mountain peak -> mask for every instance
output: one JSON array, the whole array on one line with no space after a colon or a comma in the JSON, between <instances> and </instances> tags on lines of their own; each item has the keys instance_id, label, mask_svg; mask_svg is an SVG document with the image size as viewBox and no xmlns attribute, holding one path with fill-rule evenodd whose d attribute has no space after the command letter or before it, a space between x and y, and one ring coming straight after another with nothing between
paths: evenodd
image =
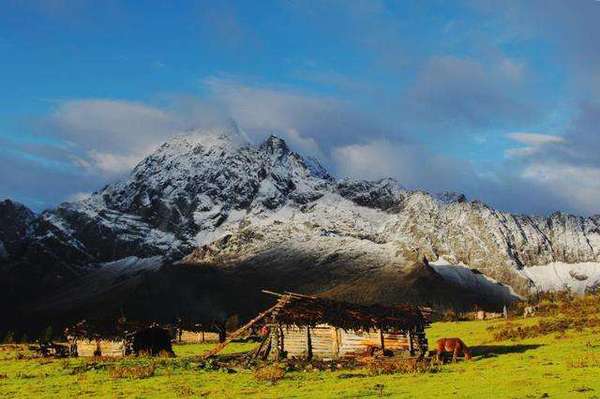
<instances>
[{"instance_id":1,"label":"mountain peak","mask_svg":"<svg viewBox=\"0 0 600 399\"><path fill-rule=\"evenodd\" d=\"M15 214L19 214L22 218L31 219L35 218L35 213L28 208L24 205L19 202L7 198L0 201L0 215Z\"/></svg>"},{"instance_id":2,"label":"mountain peak","mask_svg":"<svg viewBox=\"0 0 600 399\"><path fill-rule=\"evenodd\" d=\"M281 138L272 134L260 145L261 150L266 151L270 154L280 157L289 154L290 150L286 142Z\"/></svg>"},{"instance_id":3,"label":"mountain peak","mask_svg":"<svg viewBox=\"0 0 600 399\"><path fill-rule=\"evenodd\" d=\"M205 128L194 128L183 131L181 134L175 136L171 139L163 144L160 148L164 148L175 147L173 148L184 147L181 149L188 149L199 146L206 147L212 147L216 146L223 147L230 147L234 149L251 144L245 133L238 128L234 123L215 127Z\"/></svg>"}]
</instances>

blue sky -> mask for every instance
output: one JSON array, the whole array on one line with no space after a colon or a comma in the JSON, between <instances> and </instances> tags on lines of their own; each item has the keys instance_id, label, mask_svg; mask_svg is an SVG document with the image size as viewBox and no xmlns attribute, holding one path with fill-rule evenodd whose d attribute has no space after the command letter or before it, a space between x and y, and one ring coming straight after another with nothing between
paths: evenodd
<instances>
[{"instance_id":1,"label":"blue sky","mask_svg":"<svg viewBox=\"0 0 600 399\"><path fill-rule=\"evenodd\" d=\"M410 188L459 191L504 210L542 214L560 210L587 215L600 212L600 134L600 48L595 38L600 37L600 2L590 0L472 1L358 1L165 1L7 0L0 11L0 128L0 197L11 197L39 210L79 197L125 175L132 166L157 145L183 129L212 126L232 118L256 141L273 132L287 139L295 151L318 156L335 175L373 179L391 175Z\"/></svg>"}]
</instances>

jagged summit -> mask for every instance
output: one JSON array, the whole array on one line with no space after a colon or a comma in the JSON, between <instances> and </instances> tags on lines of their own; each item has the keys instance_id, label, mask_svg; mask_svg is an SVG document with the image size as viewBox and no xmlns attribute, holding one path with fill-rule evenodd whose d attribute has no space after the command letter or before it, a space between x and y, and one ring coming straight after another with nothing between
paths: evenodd
<instances>
[{"instance_id":1,"label":"jagged summit","mask_svg":"<svg viewBox=\"0 0 600 399\"><path fill-rule=\"evenodd\" d=\"M229 219L232 214L257 213L278 209L289 203L300 205L316 200L331 190L333 179L316 160L306 160L300 155L291 151L283 139L272 136L259 145L252 145L234 125L224 128L187 131L170 139L139 163L127 178L110 185L81 201L62 204L56 209L44 212L34 230L35 241L45 248L66 252L66 247L75 248L78 256L91 261L104 261L132 255L180 257L194 248L197 234L212 231ZM92 230L83 226L96 226Z\"/></svg>"},{"instance_id":2,"label":"jagged summit","mask_svg":"<svg viewBox=\"0 0 600 399\"><path fill-rule=\"evenodd\" d=\"M270 154L274 155L276 157L280 158L284 156L289 155L290 150L286 142L282 139L272 134L260 145L261 150L265 151Z\"/></svg>"}]
</instances>

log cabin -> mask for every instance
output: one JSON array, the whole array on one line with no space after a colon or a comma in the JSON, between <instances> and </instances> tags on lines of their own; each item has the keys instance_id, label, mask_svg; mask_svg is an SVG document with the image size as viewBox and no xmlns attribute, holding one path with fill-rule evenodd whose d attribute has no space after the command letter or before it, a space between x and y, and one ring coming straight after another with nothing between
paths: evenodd
<instances>
[{"instance_id":1,"label":"log cabin","mask_svg":"<svg viewBox=\"0 0 600 399\"><path fill-rule=\"evenodd\" d=\"M92 357L96 356L115 357L144 354L153 355L165 354L174 355L171 344L171 335L169 330L156 325L136 325L119 322L113 323L90 323L83 321L65 331L72 355L83 357Z\"/></svg>"},{"instance_id":2,"label":"log cabin","mask_svg":"<svg viewBox=\"0 0 600 399\"><path fill-rule=\"evenodd\" d=\"M367 306L335 301L327 299L291 293L281 294L271 293L278 296L278 306L268 320L269 335L268 340L269 358L276 358L284 356L289 358L330 359L373 353L375 349L389 354L410 356L427 354L428 347L425 329L430 323L431 310L408 305L393 306L373 305Z\"/></svg>"},{"instance_id":3,"label":"log cabin","mask_svg":"<svg viewBox=\"0 0 600 399\"><path fill-rule=\"evenodd\" d=\"M428 350L428 345L425 329L431 322L431 309L408 305L389 306L379 305L361 305L335 301L328 299L288 292L281 294L268 291L262 291L278 298L276 303L229 336L227 340L204 354L204 359L213 356L223 349L230 341L262 322L266 337L252 356L258 358L277 360L283 357L311 359L334 359L365 354L373 354L376 349L386 354L409 356L424 356Z\"/></svg>"}]
</instances>

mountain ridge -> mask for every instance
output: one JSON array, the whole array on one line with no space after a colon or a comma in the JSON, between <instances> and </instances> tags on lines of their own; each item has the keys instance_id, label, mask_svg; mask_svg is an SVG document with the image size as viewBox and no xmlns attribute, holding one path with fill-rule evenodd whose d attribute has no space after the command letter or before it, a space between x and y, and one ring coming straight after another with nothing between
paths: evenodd
<instances>
[{"instance_id":1,"label":"mountain ridge","mask_svg":"<svg viewBox=\"0 0 600 399\"><path fill-rule=\"evenodd\" d=\"M352 278L360 280L363 291L378 290L366 284L384 284L391 271L396 289L411 290L404 282L415 273L435 285L435 267L428 269L426 263L445 259L449 265L467 265L524 295L535 288L534 276L522 272L526 268L555 262L576 263L600 261L600 216L584 218L557 212L547 217L516 215L496 210L479 201L469 201L460 193L433 194L408 190L392 178L376 180L336 179L315 160L308 160L290 149L283 139L272 135L258 145L250 144L236 127L205 132L195 131L171 139L139 163L127 178L107 186L83 200L63 204L26 219L26 234L17 239L21 252L1 258L2 269L15 284L9 290L18 301L19 291L29 291L22 274L40 281L33 282L26 302L36 297L35 291L54 292L110 262L133 257L144 259L161 257L163 264L208 265L249 277L247 266L269 284L284 288L344 295L344 299L386 300L387 296L375 292L370 298L360 298L360 293L348 288ZM510 300L512 293L496 298L495 303ZM286 276L296 276L297 286L291 281L285 286ZM600 276L589 276L592 287ZM304 275L312 270L319 279ZM410 298L426 295L426 289ZM281 263L285 258L293 268ZM11 217L6 210L0 217Z\"/></svg>"}]
</instances>

